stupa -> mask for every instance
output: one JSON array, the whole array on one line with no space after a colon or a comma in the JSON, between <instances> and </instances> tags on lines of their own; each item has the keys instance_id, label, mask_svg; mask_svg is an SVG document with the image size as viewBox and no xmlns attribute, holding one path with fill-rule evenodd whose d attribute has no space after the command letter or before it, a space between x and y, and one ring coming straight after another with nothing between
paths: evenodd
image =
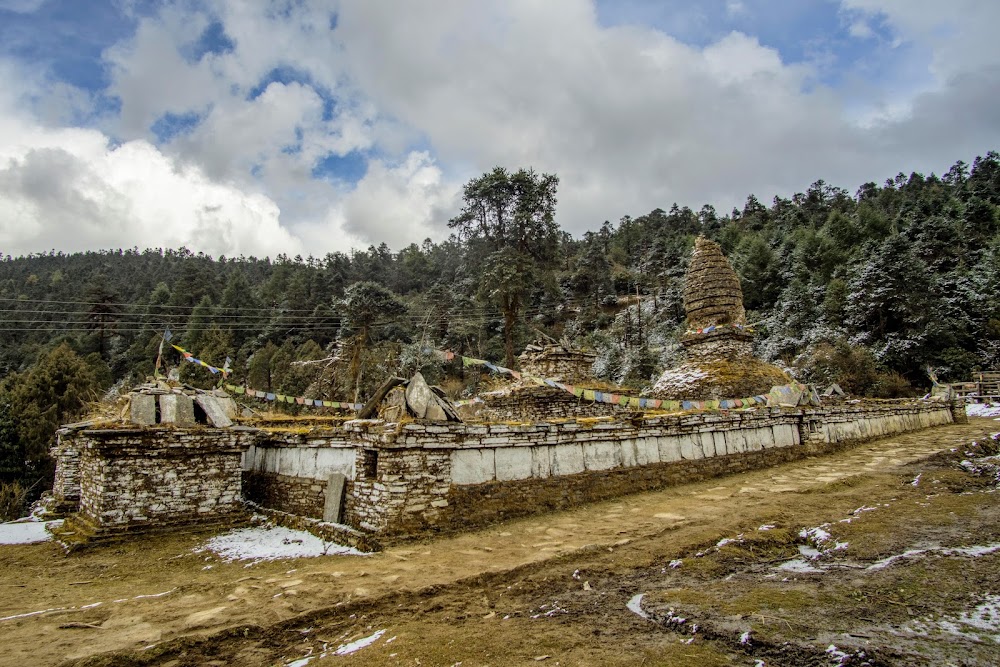
<instances>
[{"instance_id":1,"label":"stupa","mask_svg":"<svg viewBox=\"0 0 1000 667\"><path fill-rule=\"evenodd\" d=\"M789 384L791 380L782 370L753 356L753 331L747 326L741 285L738 277L718 244L703 237L697 237L686 278L683 296L688 328L680 340L688 359L678 367L665 371L654 386L654 395L658 398L674 400L708 400L744 398L767 393L773 386Z\"/></svg>"}]
</instances>

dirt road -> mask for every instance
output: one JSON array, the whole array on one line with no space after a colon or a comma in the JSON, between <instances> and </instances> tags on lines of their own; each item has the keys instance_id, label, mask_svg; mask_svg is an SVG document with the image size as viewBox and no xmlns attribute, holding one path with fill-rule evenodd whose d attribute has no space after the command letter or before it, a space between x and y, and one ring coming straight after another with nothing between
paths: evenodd
<instances>
[{"instance_id":1,"label":"dirt road","mask_svg":"<svg viewBox=\"0 0 1000 667\"><path fill-rule=\"evenodd\" d=\"M1 664L226 664L271 665L286 664L561 665L893 664L900 647L881 642L882 657L839 656L801 647L824 641L847 609L866 609L865 635L902 624L867 606L881 599L892 612L915 608L883 591L867 597L867 583L804 572L772 577L775 564L792 560L803 547L800 529L827 523L856 534L842 553L860 560L838 571L848 573L924 542L985 545L999 540L997 496L954 464L926 461L936 453L965 448L1000 428L992 420L973 420L969 425L951 425L870 443L834 455L511 522L474 533L404 545L365 557L338 556L254 564L229 563L195 550L206 534L149 538L65 556L52 544L0 547L0 610ZM702 618L701 631L689 632L694 622L677 623L681 607ZM997 563L992 551L964 569L973 573ZM955 487L950 493L925 493L933 476L938 489ZM761 590L784 577L790 585L780 590ZM856 522L836 523L867 506ZM973 661L960 664L989 664L963 648ZM823 599L825 589L849 588ZM371 641L354 653L353 640ZM745 597L743 608L725 606Z\"/></svg>"}]
</instances>

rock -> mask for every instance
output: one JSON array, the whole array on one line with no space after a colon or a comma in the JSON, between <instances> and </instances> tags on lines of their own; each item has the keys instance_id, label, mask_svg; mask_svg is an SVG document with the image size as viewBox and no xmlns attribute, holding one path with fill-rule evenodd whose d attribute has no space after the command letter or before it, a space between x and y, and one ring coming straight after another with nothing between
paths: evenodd
<instances>
[{"instance_id":1,"label":"rock","mask_svg":"<svg viewBox=\"0 0 1000 667\"><path fill-rule=\"evenodd\" d=\"M410 379L405 392L406 403L409 411L413 416L419 419L424 419L429 405L437 405L436 397L427 384L422 375L418 372Z\"/></svg>"},{"instance_id":2,"label":"rock","mask_svg":"<svg viewBox=\"0 0 1000 667\"><path fill-rule=\"evenodd\" d=\"M132 394L130 398L130 421L135 424L144 425L154 425L156 422L156 397L151 395L137 394Z\"/></svg>"},{"instance_id":3,"label":"rock","mask_svg":"<svg viewBox=\"0 0 1000 667\"><path fill-rule=\"evenodd\" d=\"M425 414L424 418L429 420L442 421L447 421L448 417L443 408L436 402L435 403L428 405Z\"/></svg>"},{"instance_id":4,"label":"rock","mask_svg":"<svg viewBox=\"0 0 1000 667\"><path fill-rule=\"evenodd\" d=\"M346 476L341 473L334 473L329 476L326 490L323 520L332 523L340 523L341 515L341 509L343 505L343 497L346 480Z\"/></svg>"},{"instance_id":5,"label":"rock","mask_svg":"<svg viewBox=\"0 0 1000 667\"><path fill-rule=\"evenodd\" d=\"M193 401L189 396L182 394L174 394L172 393L159 396L160 410L160 423L188 424L195 424L194 405Z\"/></svg>"},{"instance_id":6,"label":"rock","mask_svg":"<svg viewBox=\"0 0 1000 667\"><path fill-rule=\"evenodd\" d=\"M218 427L226 427L231 426L233 422L226 413L226 409L217 398L208 394L199 394L195 399L198 405L204 410L209 424Z\"/></svg>"},{"instance_id":7,"label":"rock","mask_svg":"<svg viewBox=\"0 0 1000 667\"><path fill-rule=\"evenodd\" d=\"M392 405L385 407L380 411L379 418L387 422L399 422L406 413L404 406Z\"/></svg>"},{"instance_id":8,"label":"rock","mask_svg":"<svg viewBox=\"0 0 1000 667\"><path fill-rule=\"evenodd\" d=\"M405 391L401 388L396 388L389 392L384 400L383 404L386 406L401 407L405 407L406 403Z\"/></svg>"}]
</instances>

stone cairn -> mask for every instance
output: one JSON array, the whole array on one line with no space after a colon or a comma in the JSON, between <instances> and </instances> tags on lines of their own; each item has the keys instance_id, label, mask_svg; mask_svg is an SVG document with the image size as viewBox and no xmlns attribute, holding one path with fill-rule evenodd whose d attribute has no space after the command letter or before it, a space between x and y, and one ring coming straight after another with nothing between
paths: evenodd
<instances>
[{"instance_id":1,"label":"stone cairn","mask_svg":"<svg viewBox=\"0 0 1000 667\"><path fill-rule=\"evenodd\" d=\"M409 380L397 377L391 377L378 388L373 396L357 415L360 420L376 417L389 422L397 422L406 417L420 420L461 422L462 418L455 406L440 387L428 385L420 372L416 372Z\"/></svg>"},{"instance_id":2,"label":"stone cairn","mask_svg":"<svg viewBox=\"0 0 1000 667\"><path fill-rule=\"evenodd\" d=\"M752 344L753 336L746 328L746 319L741 286L738 277L718 244L703 237L698 237L686 277L683 298L689 331L680 340L689 358L727 358L752 356Z\"/></svg>"},{"instance_id":3,"label":"stone cairn","mask_svg":"<svg viewBox=\"0 0 1000 667\"><path fill-rule=\"evenodd\" d=\"M753 356L753 334L747 327L740 281L718 244L703 237L698 236L686 277L683 296L688 330L680 340L688 360L679 367L665 371L654 387L656 397L674 400L695 400L741 398L767 393L773 386L787 384L792 380L777 367L763 362Z\"/></svg>"},{"instance_id":4,"label":"stone cairn","mask_svg":"<svg viewBox=\"0 0 1000 667\"><path fill-rule=\"evenodd\" d=\"M127 412L123 413L123 421L133 425L152 426L159 424L171 424L179 426L202 424L217 427L227 427L232 425L236 414L235 404L230 396L222 389L202 390L167 382L157 381L141 385L128 393L129 403Z\"/></svg>"},{"instance_id":5,"label":"stone cairn","mask_svg":"<svg viewBox=\"0 0 1000 667\"><path fill-rule=\"evenodd\" d=\"M526 374L562 382L576 383L593 379L592 368L597 355L576 349L566 340L556 342L550 338L549 342L541 344L529 344L518 358L521 371Z\"/></svg>"}]
</instances>

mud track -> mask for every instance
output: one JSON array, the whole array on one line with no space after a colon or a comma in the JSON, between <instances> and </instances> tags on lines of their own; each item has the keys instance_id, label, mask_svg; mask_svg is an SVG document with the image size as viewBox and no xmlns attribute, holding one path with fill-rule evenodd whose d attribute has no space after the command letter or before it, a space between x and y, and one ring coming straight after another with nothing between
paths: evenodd
<instances>
[{"instance_id":1,"label":"mud track","mask_svg":"<svg viewBox=\"0 0 1000 667\"><path fill-rule=\"evenodd\" d=\"M969 446L1000 429L992 420L973 420L969 425L950 425L869 443L832 455L511 522L473 533L400 546L366 557L338 556L254 564L228 563L194 549L206 534L150 538L66 556L53 544L0 547L0 629L2 665L376 665L822 665L997 664L1000 646L987 631L975 633L960 621L1000 594L995 575L1000 551L971 555L959 549L1000 543L1000 505L991 472L961 466L961 460L986 458L991 452ZM805 564L819 572L777 569L801 556L803 549L821 553ZM820 543L799 536L802 529L826 525L832 541ZM908 551L920 551L874 570L870 566Z\"/></svg>"}]
</instances>

